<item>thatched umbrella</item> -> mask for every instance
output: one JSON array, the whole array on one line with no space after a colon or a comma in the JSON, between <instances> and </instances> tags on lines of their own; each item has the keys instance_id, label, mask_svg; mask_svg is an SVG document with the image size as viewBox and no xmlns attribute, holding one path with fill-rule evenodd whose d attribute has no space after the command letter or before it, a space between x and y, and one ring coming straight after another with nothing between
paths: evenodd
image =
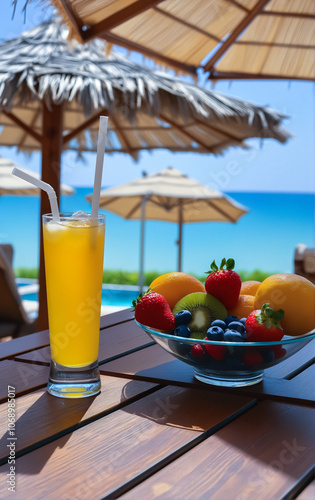
<instances>
[{"instance_id":1,"label":"thatched umbrella","mask_svg":"<svg viewBox=\"0 0 315 500\"><path fill-rule=\"evenodd\" d=\"M128 152L135 158L138 151L144 149L166 148L175 151L191 151L216 154L231 145L242 145L245 138L252 137L272 137L284 143L289 135L279 127L283 116L268 109L202 89L160 72L155 72L113 54L105 58L102 42L96 41L82 46L74 41L70 47L67 39L69 30L57 17L0 45L0 123L5 126L0 137L0 144L26 150L40 149L42 153L42 179L54 187L59 198L61 153L68 146L83 150L95 150L99 114L109 115L111 126L108 135L107 152L119 151ZM40 256L40 313L39 327L43 329L47 320L42 246ZM50 212L47 196L41 196L41 213ZM91 134L88 138L83 132L88 128Z\"/></svg>"}]
</instances>

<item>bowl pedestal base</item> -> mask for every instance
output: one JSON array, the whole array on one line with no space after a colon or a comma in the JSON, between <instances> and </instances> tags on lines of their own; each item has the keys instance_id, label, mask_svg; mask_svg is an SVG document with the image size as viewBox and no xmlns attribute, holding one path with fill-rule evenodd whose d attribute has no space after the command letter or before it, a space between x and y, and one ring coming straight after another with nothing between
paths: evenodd
<instances>
[{"instance_id":1,"label":"bowl pedestal base","mask_svg":"<svg viewBox=\"0 0 315 500\"><path fill-rule=\"evenodd\" d=\"M249 373L247 372L239 372L238 374L225 372L227 374L218 373L214 371L207 371L194 368L194 374L195 378L201 382L213 385L229 387L239 387L253 385L258 383L262 381L264 374L263 370Z\"/></svg>"}]
</instances>

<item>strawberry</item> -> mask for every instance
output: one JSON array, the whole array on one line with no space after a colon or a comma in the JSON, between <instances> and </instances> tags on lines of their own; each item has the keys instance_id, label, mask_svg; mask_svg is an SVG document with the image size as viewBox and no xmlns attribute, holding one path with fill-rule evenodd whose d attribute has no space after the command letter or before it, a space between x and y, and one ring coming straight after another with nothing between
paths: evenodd
<instances>
[{"instance_id":1,"label":"strawberry","mask_svg":"<svg viewBox=\"0 0 315 500\"><path fill-rule=\"evenodd\" d=\"M231 309L237 305L242 282L240 277L233 269L235 265L234 259L227 259L223 258L219 269L214 261L211 263L211 269L208 273L209 275L205 282L205 288L207 293L212 295L222 302L227 309Z\"/></svg>"},{"instance_id":2,"label":"strawberry","mask_svg":"<svg viewBox=\"0 0 315 500\"><path fill-rule=\"evenodd\" d=\"M132 301L135 308L135 319L140 323L149 327L168 332L172 331L175 327L175 318L165 298L159 294L154 292L150 292L142 296L141 293L136 301Z\"/></svg>"},{"instance_id":3,"label":"strawberry","mask_svg":"<svg viewBox=\"0 0 315 500\"><path fill-rule=\"evenodd\" d=\"M242 358L243 362L246 366L253 366L261 364L263 362L263 358L261 354L257 349L253 348L246 348Z\"/></svg>"},{"instance_id":4,"label":"strawberry","mask_svg":"<svg viewBox=\"0 0 315 500\"><path fill-rule=\"evenodd\" d=\"M284 334L281 322L284 317L284 312L281 308L277 311L273 310L269 305L269 303L265 303L260 310L256 310L250 313L245 322L245 327L247 335L247 339L249 342L254 341L260 342L277 341L281 340Z\"/></svg>"},{"instance_id":5,"label":"strawberry","mask_svg":"<svg viewBox=\"0 0 315 500\"><path fill-rule=\"evenodd\" d=\"M207 344L205 344L204 347L207 352L211 357L217 361L221 361L224 358L226 350L226 346L225 345ZM206 336L204 340L208 340L208 338Z\"/></svg>"}]
</instances>

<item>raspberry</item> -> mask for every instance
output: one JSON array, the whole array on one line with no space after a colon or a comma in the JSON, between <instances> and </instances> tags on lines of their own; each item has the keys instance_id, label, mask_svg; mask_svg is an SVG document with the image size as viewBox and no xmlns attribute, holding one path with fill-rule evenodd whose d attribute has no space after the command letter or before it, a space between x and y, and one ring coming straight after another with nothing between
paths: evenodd
<instances>
[{"instance_id":1,"label":"raspberry","mask_svg":"<svg viewBox=\"0 0 315 500\"><path fill-rule=\"evenodd\" d=\"M196 345L193 345L190 351L190 353L193 357L198 358L202 358L205 356L205 352L202 346L198 344L194 344Z\"/></svg>"}]
</instances>

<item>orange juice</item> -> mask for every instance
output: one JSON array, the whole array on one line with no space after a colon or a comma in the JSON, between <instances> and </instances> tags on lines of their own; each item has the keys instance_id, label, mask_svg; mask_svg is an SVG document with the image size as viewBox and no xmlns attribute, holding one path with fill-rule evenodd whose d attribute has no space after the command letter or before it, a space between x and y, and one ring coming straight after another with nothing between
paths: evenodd
<instances>
[{"instance_id":1,"label":"orange juice","mask_svg":"<svg viewBox=\"0 0 315 500\"><path fill-rule=\"evenodd\" d=\"M61 365L69 367L80 367L88 365L96 361L98 356L103 265L105 221L95 220L71 220L68 215L66 219L62 217L60 222L49 221L43 224L43 231L47 296L51 352L52 360Z\"/></svg>"}]
</instances>

